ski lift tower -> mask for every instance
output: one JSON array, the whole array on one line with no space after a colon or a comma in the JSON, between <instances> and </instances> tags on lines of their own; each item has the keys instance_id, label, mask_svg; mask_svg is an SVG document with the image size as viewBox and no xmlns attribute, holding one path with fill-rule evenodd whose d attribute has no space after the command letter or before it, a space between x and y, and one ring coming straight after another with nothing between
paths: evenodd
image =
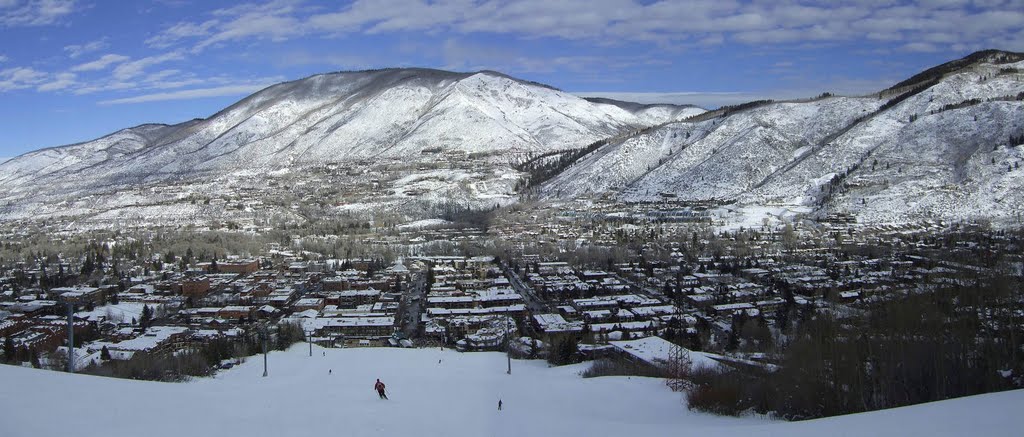
<instances>
[{"instance_id":1,"label":"ski lift tower","mask_svg":"<svg viewBox=\"0 0 1024 437\"><path fill-rule=\"evenodd\" d=\"M505 333L504 337L507 361L507 374L511 375L511 358L510 354L509 329L509 325L511 321L511 317L506 313L506 318L504 322L505 328Z\"/></svg>"},{"instance_id":2,"label":"ski lift tower","mask_svg":"<svg viewBox=\"0 0 1024 437\"><path fill-rule=\"evenodd\" d=\"M71 293L67 293L59 298L67 305L67 356L68 354L67 371L70 373L75 373L74 332L74 319L75 305L78 301L77 296L71 295Z\"/></svg>"}]
</instances>

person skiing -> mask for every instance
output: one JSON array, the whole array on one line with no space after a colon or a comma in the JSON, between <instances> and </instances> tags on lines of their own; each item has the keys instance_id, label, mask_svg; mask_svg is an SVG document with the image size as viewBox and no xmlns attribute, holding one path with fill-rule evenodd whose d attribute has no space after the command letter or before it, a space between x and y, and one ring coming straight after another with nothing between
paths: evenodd
<instances>
[{"instance_id":1,"label":"person skiing","mask_svg":"<svg viewBox=\"0 0 1024 437\"><path fill-rule=\"evenodd\" d=\"M380 398L383 399L388 400L387 396L385 392L385 384L378 378L374 387L376 391L377 391Z\"/></svg>"},{"instance_id":2,"label":"person skiing","mask_svg":"<svg viewBox=\"0 0 1024 437\"><path fill-rule=\"evenodd\" d=\"M501 411L502 409L503 403L501 399L499 399L498 404L498 411Z\"/></svg>"}]
</instances>

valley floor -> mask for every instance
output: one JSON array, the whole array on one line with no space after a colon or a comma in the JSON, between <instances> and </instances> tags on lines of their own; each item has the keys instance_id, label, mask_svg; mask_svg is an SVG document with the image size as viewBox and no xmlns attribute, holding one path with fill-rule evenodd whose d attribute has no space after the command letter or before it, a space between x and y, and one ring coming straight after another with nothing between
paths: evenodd
<instances>
[{"instance_id":1,"label":"valley floor","mask_svg":"<svg viewBox=\"0 0 1024 437\"><path fill-rule=\"evenodd\" d=\"M507 376L505 356L499 353L465 353L436 349L314 349L312 358L304 344L269 355L269 377L263 378L263 358L258 356L213 378L178 384L111 379L0 365L0 434L9 437L62 435L105 436L143 435L149 437L194 435L285 436L356 435L446 436L643 435L866 436L891 435L909 436L1020 435L1024 427L1024 389L870 413L793 423L753 418L726 418L687 411L681 394L670 391L660 379L631 377L581 378L578 374L590 364L551 368L543 361L512 361L513 373ZM377 377L385 382L390 400L380 400L372 388ZM499 398L503 401L503 411L496 411Z\"/></svg>"}]
</instances>

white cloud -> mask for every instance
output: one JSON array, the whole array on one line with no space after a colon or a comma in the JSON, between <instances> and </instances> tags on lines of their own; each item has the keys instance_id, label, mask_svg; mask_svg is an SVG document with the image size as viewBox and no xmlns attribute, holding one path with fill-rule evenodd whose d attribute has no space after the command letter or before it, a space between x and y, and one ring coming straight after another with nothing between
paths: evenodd
<instances>
[{"instance_id":1,"label":"white cloud","mask_svg":"<svg viewBox=\"0 0 1024 437\"><path fill-rule=\"evenodd\" d=\"M985 46L1014 49L1024 24L1024 6L1017 2L938 0L910 4L888 0L862 0L840 3L822 0L787 0L765 1L703 0L642 2L638 0L523 0L512 2L485 0L357 0L341 6L299 7L297 0L277 0L258 4L249 3L214 11L204 20L177 23L146 41L150 46L163 48L181 44L196 52L233 42L282 41L300 37L340 37L350 34L382 34L413 33L461 37L472 34L505 34L526 39L555 38L614 46L632 42L657 44L657 48L676 51L720 45L730 42L752 45L780 45L840 43L855 41L891 43L893 47L907 46L905 50L925 49L929 43L935 50L955 50L954 47Z\"/></svg>"},{"instance_id":2,"label":"white cloud","mask_svg":"<svg viewBox=\"0 0 1024 437\"><path fill-rule=\"evenodd\" d=\"M439 67L449 70L467 71L494 70L509 73L549 73L559 71L568 71L576 73L586 73L601 68L620 70L627 70L640 65L656 65L662 61L654 56L637 55L623 56L619 55L603 56L579 55L542 57L507 49L497 46L449 38L440 47L439 56L444 64Z\"/></svg>"},{"instance_id":3,"label":"white cloud","mask_svg":"<svg viewBox=\"0 0 1024 437\"><path fill-rule=\"evenodd\" d=\"M106 82L96 82L89 84L83 85L72 90L72 94L77 95L84 95L106 91L112 91L136 89L139 86L137 82L126 81L111 80Z\"/></svg>"},{"instance_id":4,"label":"white cloud","mask_svg":"<svg viewBox=\"0 0 1024 437\"><path fill-rule=\"evenodd\" d=\"M29 88L36 86L46 81L48 76L47 74L29 67L16 67L11 69L0 70L0 92Z\"/></svg>"},{"instance_id":5,"label":"white cloud","mask_svg":"<svg viewBox=\"0 0 1024 437\"><path fill-rule=\"evenodd\" d=\"M132 61L122 63L116 67L113 72L114 78L122 81L131 79L144 74L146 68L163 63L180 60L184 59L184 54L179 51L176 51L154 56L147 57Z\"/></svg>"},{"instance_id":6,"label":"white cloud","mask_svg":"<svg viewBox=\"0 0 1024 437\"><path fill-rule=\"evenodd\" d=\"M9 59L8 57L4 55L0 55L0 63L5 62Z\"/></svg>"},{"instance_id":7,"label":"white cloud","mask_svg":"<svg viewBox=\"0 0 1024 437\"><path fill-rule=\"evenodd\" d=\"M713 34L699 40L698 44L702 46L711 46L718 45L724 43L724 37L720 34Z\"/></svg>"},{"instance_id":8,"label":"white cloud","mask_svg":"<svg viewBox=\"0 0 1024 437\"><path fill-rule=\"evenodd\" d=\"M509 34L527 38L549 37L612 44L623 42L654 42L666 47L715 45L730 41L754 45L833 42L859 40L931 43L940 49L992 40L1009 39L1024 26L1024 13L1019 2L990 3L982 8L965 1L939 0L912 5L885 0L879 1L865 0L838 5L834 2L790 0L744 2L715 0L665 1L642 4L634 0L526 0L511 2L461 0L358 0L333 10L297 7L292 1L275 1L263 4L246 4L212 12L213 20L177 23L149 40L150 44L169 45L187 40L196 52L224 42L259 39L281 41L300 36L336 36L356 33L373 34L411 32L470 34L476 33Z\"/></svg>"},{"instance_id":9,"label":"white cloud","mask_svg":"<svg viewBox=\"0 0 1024 437\"><path fill-rule=\"evenodd\" d=\"M145 44L151 47L158 48L166 48L183 39L199 37L210 35L212 28L221 23L217 20L210 20L200 23L195 23L181 22L176 24L156 35L146 40Z\"/></svg>"},{"instance_id":10,"label":"white cloud","mask_svg":"<svg viewBox=\"0 0 1024 437\"><path fill-rule=\"evenodd\" d=\"M195 89L156 93L118 99L100 101L99 104L104 105L131 104L175 100L187 100L214 97L251 94L270 85L268 82L263 84L229 85L219 87Z\"/></svg>"},{"instance_id":11,"label":"white cloud","mask_svg":"<svg viewBox=\"0 0 1024 437\"><path fill-rule=\"evenodd\" d=\"M935 44L920 42L915 42L906 44L900 47L900 51L901 50L916 52L936 52L940 50Z\"/></svg>"},{"instance_id":12,"label":"white cloud","mask_svg":"<svg viewBox=\"0 0 1024 437\"><path fill-rule=\"evenodd\" d=\"M106 48L109 46L105 38L103 38L98 40L79 45L69 45L64 47L64 51L67 52L70 58L75 59L85 54L101 50Z\"/></svg>"},{"instance_id":13,"label":"white cloud","mask_svg":"<svg viewBox=\"0 0 1024 437\"><path fill-rule=\"evenodd\" d=\"M74 11L76 0L8 0L0 4L0 27L33 26L39 26L53 24Z\"/></svg>"},{"instance_id":14,"label":"white cloud","mask_svg":"<svg viewBox=\"0 0 1024 437\"><path fill-rule=\"evenodd\" d=\"M97 71L105 69L112 65L129 60L130 58L126 56L115 54L106 54L96 60L78 65L71 68L71 71L77 72L90 71Z\"/></svg>"},{"instance_id":15,"label":"white cloud","mask_svg":"<svg viewBox=\"0 0 1024 437\"><path fill-rule=\"evenodd\" d=\"M218 32L205 39L195 46L194 51L199 51L216 44L231 41L247 39L268 39L274 41L282 41L301 34L302 27L301 22L293 17L273 15L248 14L226 23L222 26Z\"/></svg>"},{"instance_id":16,"label":"white cloud","mask_svg":"<svg viewBox=\"0 0 1024 437\"><path fill-rule=\"evenodd\" d=\"M349 70L366 69L379 65L378 62L366 57L350 55L339 53L312 53L308 51L300 50L290 50L280 55L273 57L273 62L279 65L288 67L304 65L324 65L336 68Z\"/></svg>"},{"instance_id":17,"label":"white cloud","mask_svg":"<svg viewBox=\"0 0 1024 437\"><path fill-rule=\"evenodd\" d=\"M165 69L148 75L144 80L146 82L158 82L180 74L181 74L181 70L171 69Z\"/></svg>"},{"instance_id":18,"label":"white cloud","mask_svg":"<svg viewBox=\"0 0 1024 437\"><path fill-rule=\"evenodd\" d=\"M160 80L146 81L146 87L150 89L172 89L190 86L206 84L209 80L192 77L190 78L181 78L174 80Z\"/></svg>"},{"instance_id":19,"label":"white cloud","mask_svg":"<svg viewBox=\"0 0 1024 437\"><path fill-rule=\"evenodd\" d=\"M77 76L73 73L58 73L53 79L52 81L42 84L37 87L37 91L54 91L66 89L75 85Z\"/></svg>"},{"instance_id":20,"label":"white cloud","mask_svg":"<svg viewBox=\"0 0 1024 437\"><path fill-rule=\"evenodd\" d=\"M199 52L209 47L232 41L245 40L261 40L282 41L304 34L302 20L296 15L300 9L296 7L298 0L276 0L263 4L242 4L228 8L215 10L212 14L217 18L200 23L179 23L156 37L153 42L171 44L176 41L190 38L201 39L192 49L193 52Z\"/></svg>"}]
</instances>

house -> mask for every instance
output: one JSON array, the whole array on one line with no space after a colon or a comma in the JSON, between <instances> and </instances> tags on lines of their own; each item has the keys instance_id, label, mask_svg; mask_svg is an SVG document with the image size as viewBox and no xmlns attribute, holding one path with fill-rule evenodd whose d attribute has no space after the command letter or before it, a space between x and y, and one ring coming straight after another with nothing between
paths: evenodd
<instances>
[{"instance_id":1,"label":"house","mask_svg":"<svg viewBox=\"0 0 1024 437\"><path fill-rule=\"evenodd\" d=\"M342 291L335 291L327 294L326 301L327 305L336 305L340 307L347 307L351 308L360 305L373 303L381 296L381 292L372 288L359 290L353 289L346 289Z\"/></svg>"},{"instance_id":2,"label":"house","mask_svg":"<svg viewBox=\"0 0 1024 437\"><path fill-rule=\"evenodd\" d=\"M239 274L252 273L259 270L259 261L254 259L249 259L247 260L226 260L222 262L218 262L217 265L219 271L225 273L234 273Z\"/></svg>"},{"instance_id":3,"label":"house","mask_svg":"<svg viewBox=\"0 0 1024 437\"><path fill-rule=\"evenodd\" d=\"M618 356L628 361L656 368L669 369L677 359L690 365L689 371L699 368L717 368L723 366L719 361L721 356L714 354L689 350L656 336L648 336L640 339L608 342L614 347Z\"/></svg>"},{"instance_id":4,"label":"house","mask_svg":"<svg viewBox=\"0 0 1024 437\"><path fill-rule=\"evenodd\" d=\"M727 304L713 305L710 311L712 314L719 315L730 316L741 311L752 310L756 309L753 303L734 303L732 304Z\"/></svg>"},{"instance_id":5,"label":"house","mask_svg":"<svg viewBox=\"0 0 1024 437\"><path fill-rule=\"evenodd\" d=\"M25 302L20 302L6 307L7 310L13 313L18 313L22 314L26 317L35 317L50 314L61 314L61 309L55 301L47 300L32 300Z\"/></svg>"},{"instance_id":6,"label":"house","mask_svg":"<svg viewBox=\"0 0 1024 437\"><path fill-rule=\"evenodd\" d=\"M342 317L329 319L322 325L322 332L325 334L338 334L350 337L370 338L387 337L394 333L395 316L367 316L365 317Z\"/></svg>"},{"instance_id":7,"label":"house","mask_svg":"<svg viewBox=\"0 0 1024 437\"><path fill-rule=\"evenodd\" d=\"M572 301L572 305L577 311L581 312L599 310L610 310L619 308L619 304L617 300L606 298L589 298L585 299L575 299Z\"/></svg>"},{"instance_id":8,"label":"house","mask_svg":"<svg viewBox=\"0 0 1024 437\"><path fill-rule=\"evenodd\" d=\"M771 312L775 311L785 303L784 299L779 297L775 297L770 299L757 301L755 304L760 311L764 312Z\"/></svg>"},{"instance_id":9,"label":"house","mask_svg":"<svg viewBox=\"0 0 1024 437\"><path fill-rule=\"evenodd\" d=\"M295 302L292 306L292 311L299 312L307 310L311 310L322 311L325 306L325 299L321 298L303 298Z\"/></svg>"},{"instance_id":10,"label":"house","mask_svg":"<svg viewBox=\"0 0 1024 437\"><path fill-rule=\"evenodd\" d=\"M211 288L209 279L205 277L199 278L187 279L182 282L181 287L181 292L183 296L197 300L204 298L209 292Z\"/></svg>"},{"instance_id":11,"label":"house","mask_svg":"<svg viewBox=\"0 0 1024 437\"><path fill-rule=\"evenodd\" d=\"M839 294L841 301L846 302L852 302L858 300L860 297L860 292L856 291L846 291Z\"/></svg>"},{"instance_id":12,"label":"house","mask_svg":"<svg viewBox=\"0 0 1024 437\"><path fill-rule=\"evenodd\" d=\"M280 313L282 311L270 305L265 305L260 307L255 311L255 315L260 318L267 318L272 317Z\"/></svg>"},{"instance_id":13,"label":"house","mask_svg":"<svg viewBox=\"0 0 1024 437\"><path fill-rule=\"evenodd\" d=\"M253 307L233 305L231 306L226 306L217 311L217 317L230 320L244 318L251 319Z\"/></svg>"},{"instance_id":14,"label":"house","mask_svg":"<svg viewBox=\"0 0 1024 437\"><path fill-rule=\"evenodd\" d=\"M98 352L106 345L113 359L130 359L137 352L143 351L153 353L167 352L179 349L189 342L189 329L185 327L173 326L154 326L149 328L142 334L135 337L114 343L106 342L95 342L88 345L89 352Z\"/></svg>"},{"instance_id":15,"label":"house","mask_svg":"<svg viewBox=\"0 0 1024 437\"><path fill-rule=\"evenodd\" d=\"M338 291L345 290L349 288L349 282L347 279L339 277L330 277L324 279L321 281L324 291Z\"/></svg>"},{"instance_id":16,"label":"house","mask_svg":"<svg viewBox=\"0 0 1024 437\"><path fill-rule=\"evenodd\" d=\"M581 332L583 329L583 322L568 322L560 314L537 314L533 316L533 323L537 329L549 334L556 333L564 333Z\"/></svg>"},{"instance_id":17,"label":"house","mask_svg":"<svg viewBox=\"0 0 1024 437\"><path fill-rule=\"evenodd\" d=\"M59 287L50 290L49 295L54 299L58 299L63 302L71 302L77 304L86 304L101 305L106 302L106 297L99 288L91 287Z\"/></svg>"}]
</instances>

